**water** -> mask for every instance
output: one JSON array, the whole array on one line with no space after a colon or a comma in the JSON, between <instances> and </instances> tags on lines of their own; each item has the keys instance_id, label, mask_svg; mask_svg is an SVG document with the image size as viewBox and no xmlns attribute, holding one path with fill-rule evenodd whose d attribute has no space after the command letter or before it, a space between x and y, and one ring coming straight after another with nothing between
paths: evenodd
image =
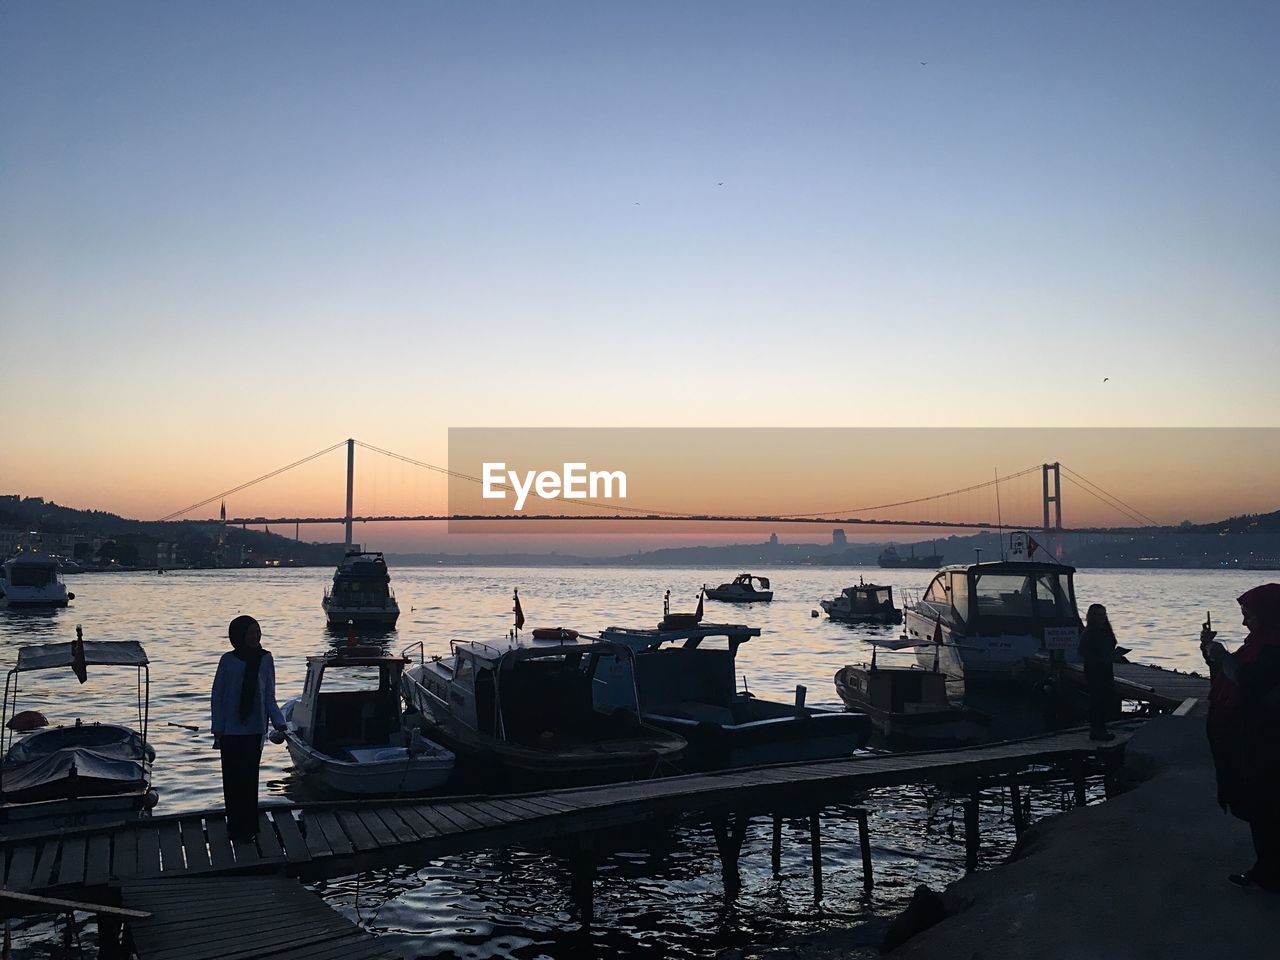
<instances>
[{"instance_id":1,"label":"water","mask_svg":"<svg viewBox=\"0 0 1280 960\"><path fill-rule=\"evenodd\" d=\"M408 956L523 958L550 956L702 957L727 949L751 956L786 937L891 916L919 882L943 885L962 873L963 845L958 805L934 787L877 791L868 799L878 888L870 903L861 898L856 821L836 809L824 813L825 899L820 909L813 904L806 827L801 819L786 823L782 878L771 877L768 822L762 818L752 823L743 852L741 893L728 904L709 827L692 821L657 836L625 838L635 848L614 850L600 867L594 929L582 935L569 910L565 850L484 851L326 884L321 894ZM323 652L335 642L319 607L331 570L311 569L77 575L67 580L76 597L69 609L42 615L0 613L0 656L11 665L18 645L71 639L78 622L88 638L141 640L151 658L151 738L157 749L155 780L162 813L199 809L221 803L218 764L208 731L208 690L231 618L243 612L257 617L276 660L281 703L301 691L305 655ZM663 591L673 590L673 609L693 609L698 585L729 579L737 571L688 568L616 569L395 568L391 575L403 612L389 644L395 649L421 639L428 654L447 652L450 639L501 639L511 624L511 589L518 586L529 627L563 625L587 632L613 625L652 625L660 617ZM773 578L776 601L747 607L707 603L707 620L751 623L765 632L738 653L739 672L758 696L790 701L803 683L810 705L840 707L831 678L840 666L867 658L862 639L897 629L847 626L811 617L812 609L859 576L915 590L927 585L930 570L788 568L756 570ZM1133 649L1132 659L1190 671L1200 667L1196 637L1207 608L1227 640L1240 638L1235 597L1267 575L1240 571L1088 571L1076 575L1079 602L1107 605L1120 643ZM136 677L126 668L90 668L89 683L80 688L68 671L23 677L19 708L43 709L54 724L81 716L132 722ZM268 744L263 757L263 796L305 798L311 794L291 774L285 748ZM995 793L984 808L984 858L994 862L1007 852L1013 836ZM1041 815L1062 803L1055 789L1034 797Z\"/></svg>"}]
</instances>

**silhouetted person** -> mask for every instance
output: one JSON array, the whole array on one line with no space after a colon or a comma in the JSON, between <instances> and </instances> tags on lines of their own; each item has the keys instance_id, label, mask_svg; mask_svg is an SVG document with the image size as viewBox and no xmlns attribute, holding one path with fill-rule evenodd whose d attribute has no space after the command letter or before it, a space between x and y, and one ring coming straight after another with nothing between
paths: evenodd
<instances>
[{"instance_id":1,"label":"silhouetted person","mask_svg":"<svg viewBox=\"0 0 1280 960\"><path fill-rule=\"evenodd\" d=\"M1215 638L1216 634L1206 622L1201 634L1201 650L1212 671L1207 729L1217 775L1218 801L1224 810L1249 823L1257 859L1252 869L1228 876L1231 882L1241 886L1255 885L1280 892L1280 584L1271 583L1249 590L1238 598L1248 635L1236 652L1228 652Z\"/></svg>"},{"instance_id":2,"label":"silhouetted person","mask_svg":"<svg viewBox=\"0 0 1280 960\"><path fill-rule=\"evenodd\" d=\"M233 649L221 656L212 688L211 711L215 748L220 749L228 832L232 839L251 840L258 832L257 802L259 763L269 720L279 731L286 728L285 720L276 702L274 662L271 653L261 647L261 629L256 619L240 615L229 624L228 635Z\"/></svg>"},{"instance_id":3,"label":"silhouetted person","mask_svg":"<svg viewBox=\"0 0 1280 960\"><path fill-rule=\"evenodd\" d=\"M1083 664L1089 698L1090 737L1094 740L1110 741L1115 737L1107 731L1106 724L1111 712L1114 701L1114 687L1113 664L1117 643L1105 607L1100 604L1093 604L1088 608L1085 627L1080 638L1078 651Z\"/></svg>"}]
</instances>

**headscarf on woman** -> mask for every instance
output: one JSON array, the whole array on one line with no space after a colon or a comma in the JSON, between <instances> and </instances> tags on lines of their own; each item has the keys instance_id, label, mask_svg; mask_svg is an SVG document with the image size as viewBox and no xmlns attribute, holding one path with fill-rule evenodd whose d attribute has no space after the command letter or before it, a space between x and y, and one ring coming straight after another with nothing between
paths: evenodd
<instances>
[{"instance_id":1,"label":"headscarf on woman","mask_svg":"<svg viewBox=\"0 0 1280 960\"><path fill-rule=\"evenodd\" d=\"M260 636L260 628L256 619L247 615L240 615L230 622L228 630L229 639L233 647L233 655L245 664L245 668L240 693L237 712L240 722L246 722L253 711L257 698L257 688L261 662L267 651L258 646L249 646L248 639L251 630L257 627Z\"/></svg>"}]
</instances>

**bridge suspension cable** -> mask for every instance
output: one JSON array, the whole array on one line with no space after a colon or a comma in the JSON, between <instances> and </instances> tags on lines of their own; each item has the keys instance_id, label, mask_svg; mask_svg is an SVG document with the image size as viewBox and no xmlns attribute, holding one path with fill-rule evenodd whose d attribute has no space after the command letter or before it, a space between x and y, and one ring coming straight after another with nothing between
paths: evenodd
<instances>
[{"instance_id":1,"label":"bridge suspension cable","mask_svg":"<svg viewBox=\"0 0 1280 960\"><path fill-rule=\"evenodd\" d=\"M1037 472L1042 468L1039 464L1002 477L998 477L979 483L938 494L890 503L854 508L846 508L773 515L779 517L821 517L833 514L844 516L930 502L990 487Z\"/></svg>"},{"instance_id":2,"label":"bridge suspension cable","mask_svg":"<svg viewBox=\"0 0 1280 960\"><path fill-rule=\"evenodd\" d=\"M1135 507L1116 497L1065 465L1061 465L1061 469L1075 482L1080 489L1089 494L1123 515L1136 522L1141 526L1162 526L1160 522L1143 513Z\"/></svg>"},{"instance_id":3,"label":"bridge suspension cable","mask_svg":"<svg viewBox=\"0 0 1280 960\"><path fill-rule=\"evenodd\" d=\"M249 481L198 502L161 518L158 522L165 522L173 520L202 507L248 488L256 484L274 477L294 468L302 465L340 448L346 445L346 441L341 441L333 445L315 453Z\"/></svg>"}]
</instances>

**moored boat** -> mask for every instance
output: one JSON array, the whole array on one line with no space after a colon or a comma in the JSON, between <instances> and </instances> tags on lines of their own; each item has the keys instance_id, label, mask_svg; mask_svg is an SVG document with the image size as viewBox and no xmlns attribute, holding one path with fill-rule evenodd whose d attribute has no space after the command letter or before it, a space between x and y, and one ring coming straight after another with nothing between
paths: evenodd
<instances>
[{"instance_id":1,"label":"moored boat","mask_svg":"<svg viewBox=\"0 0 1280 960\"><path fill-rule=\"evenodd\" d=\"M634 694L611 701L606 709L599 709L595 697L601 665L629 657L626 649L561 628L551 628L528 639L512 637L497 643L453 641L447 657L424 657L421 642L405 649L418 648L420 662L406 671L401 684L406 702L419 712L426 735L450 747L476 776L505 786L566 785L642 779L669 772L685 750L684 738L640 721Z\"/></svg>"},{"instance_id":2,"label":"moored boat","mask_svg":"<svg viewBox=\"0 0 1280 960\"><path fill-rule=\"evenodd\" d=\"M951 701L947 687L947 676L939 668L937 660L929 670L919 665L885 666L877 662L876 651L879 646L899 650L920 645L912 641L872 641L872 661L866 666L846 665L835 674L836 692L848 708L867 714L889 746L914 748L967 744L983 739L991 726L991 717L980 711Z\"/></svg>"},{"instance_id":3,"label":"moored boat","mask_svg":"<svg viewBox=\"0 0 1280 960\"><path fill-rule=\"evenodd\" d=\"M332 584L325 592L322 605L331 626L353 625L359 627L394 627L401 611L390 584L390 576L382 552L349 551L336 569Z\"/></svg>"},{"instance_id":4,"label":"moored boat","mask_svg":"<svg viewBox=\"0 0 1280 960\"><path fill-rule=\"evenodd\" d=\"M805 707L802 689L793 704L763 700L737 688L736 655L741 644L761 634L760 629L742 625L700 623L655 629L606 628L601 639L628 648L633 656L605 664L596 674L603 685L596 697L603 702L625 702L638 696L644 721L672 731L689 740L688 766L703 768L724 768L770 763L847 757L864 744L872 730L867 716Z\"/></svg>"},{"instance_id":5,"label":"moored boat","mask_svg":"<svg viewBox=\"0 0 1280 960\"><path fill-rule=\"evenodd\" d=\"M1016 535L1007 559L944 567L936 573L925 592L904 610L904 631L913 640L928 640L940 634L941 670L969 686L1008 684L1023 675L1031 658L1053 650L1068 661L1077 660L1076 639L1081 628L1074 589L1074 568L1051 559L1037 561L1032 558L1040 546L1024 534ZM917 653L918 660L927 667L935 654L922 646Z\"/></svg>"},{"instance_id":6,"label":"moored boat","mask_svg":"<svg viewBox=\"0 0 1280 960\"><path fill-rule=\"evenodd\" d=\"M0 564L0 608L40 610L66 607L74 597L74 593L69 593L61 579L59 558L45 553L29 545L21 547L15 555Z\"/></svg>"},{"instance_id":7,"label":"moored boat","mask_svg":"<svg viewBox=\"0 0 1280 960\"><path fill-rule=\"evenodd\" d=\"M843 622L893 624L901 624L903 619L902 611L894 605L892 586L865 583L860 580L859 584L844 588L840 595L830 600L823 600L818 603L830 619Z\"/></svg>"},{"instance_id":8,"label":"moored boat","mask_svg":"<svg viewBox=\"0 0 1280 960\"><path fill-rule=\"evenodd\" d=\"M400 699L400 678L408 662L403 656L387 655L378 647L348 645L307 659L307 673L302 696L285 704L282 710L289 726L283 738L297 771L326 789L349 795L393 795L421 793L444 785L453 771L455 758L449 750L426 739L406 722Z\"/></svg>"},{"instance_id":9,"label":"moored boat","mask_svg":"<svg viewBox=\"0 0 1280 960\"><path fill-rule=\"evenodd\" d=\"M155 751L147 739L149 715L149 661L138 641L82 641L78 631L77 641L21 646L15 665L8 673L0 719L4 751L0 769L0 835L5 837L116 824L147 815L159 799L150 782ZM66 724L49 726L42 712L16 710L20 675L33 671L58 670L96 674L101 667L134 668L138 674L137 727L105 722L85 722L81 716Z\"/></svg>"},{"instance_id":10,"label":"moored boat","mask_svg":"<svg viewBox=\"0 0 1280 960\"><path fill-rule=\"evenodd\" d=\"M704 594L707 599L723 602L748 603L753 602L768 602L774 598L769 578L743 573L735 577L733 581L714 587L704 587Z\"/></svg>"}]
</instances>

